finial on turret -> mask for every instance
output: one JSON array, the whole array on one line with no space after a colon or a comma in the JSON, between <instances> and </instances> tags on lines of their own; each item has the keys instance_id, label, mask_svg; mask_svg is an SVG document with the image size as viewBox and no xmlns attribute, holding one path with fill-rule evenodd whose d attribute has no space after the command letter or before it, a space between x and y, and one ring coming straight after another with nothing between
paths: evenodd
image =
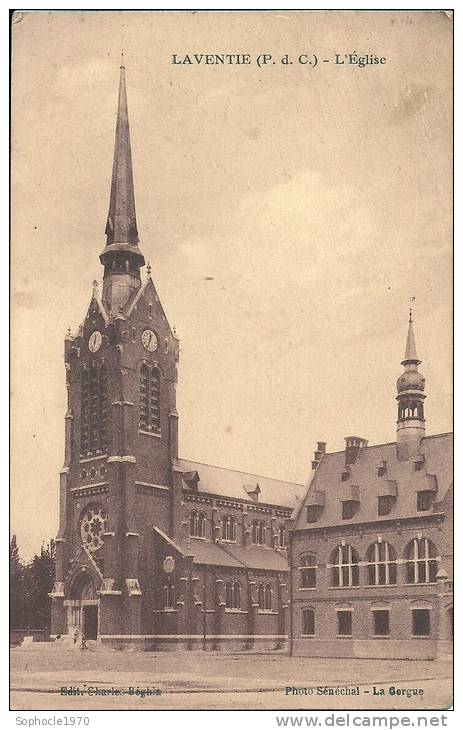
<instances>
[{"instance_id":1,"label":"finial on turret","mask_svg":"<svg viewBox=\"0 0 463 730\"><path fill-rule=\"evenodd\" d=\"M68 327L66 335L66 338L71 338L71 327Z\"/></svg>"},{"instance_id":2,"label":"finial on turret","mask_svg":"<svg viewBox=\"0 0 463 730\"><path fill-rule=\"evenodd\" d=\"M120 67L121 69L125 69L124 60L124 50L122 47L121 52L121 58Z\"/></svg>"},{"instance_id":3,"label":"finial on turret","mask_svg":"<svg viewBox=\"0 0 463 730\"><path fill-rule=\"evenodd\" d=\"M413 320L412 319L412 305L415 300L415 296L411 296L409 299L410 303L409 314L409 322L410 324Z\"/></svg>"},{"instance_id":4,"label":"finial on turret","mask_svg":"<svg viewBox=\"0 0 463 730\"><path fill-rule=\"evenodd\" d=\"M151 276L151 265L149 261L147 264L146 270L148 278L149 277Z\"/></svg>"}]
</instances>

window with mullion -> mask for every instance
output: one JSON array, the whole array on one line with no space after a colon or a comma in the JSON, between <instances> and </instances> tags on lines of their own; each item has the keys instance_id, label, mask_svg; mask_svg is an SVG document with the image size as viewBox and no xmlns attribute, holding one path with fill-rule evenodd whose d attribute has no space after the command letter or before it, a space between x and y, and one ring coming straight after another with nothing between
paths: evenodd
<instances>
[{"instance_id":1,"label":"window with mullion","mask_svg":"<svg viewBox=\"0 0 463 730\"><path fill-rule=\"evenodd\" d=\"M340 545L336 549L332 555L332 583L333 587L338 587L359 586L359 575L358 556L354 549L349 545L344 546Z\"/></svg>"},{"instance_id":2,"label":"window with mullion","mask_svg":"<svg viewBox=\"0 0 463 730\"><path fill-rule=\"evenodd\" d=\"M427 538L415 538L407 547L405 552L406 564L406 579L407 583L435 583L437 579L437 571L438 563L435 545Z\"/></svg>"},{"instance_id":3,"label":"window with mullion","mask_svg":"<svg viewBox=\"0 0 463 730\"><path fill-rule=\"evenodd\" d=\"M370 546L367 552L367 567L368 585L384 585L395 584L397 581L397 574L396 555L392 546L387 542L377 542Z\"/></svg>"}]
</instances>

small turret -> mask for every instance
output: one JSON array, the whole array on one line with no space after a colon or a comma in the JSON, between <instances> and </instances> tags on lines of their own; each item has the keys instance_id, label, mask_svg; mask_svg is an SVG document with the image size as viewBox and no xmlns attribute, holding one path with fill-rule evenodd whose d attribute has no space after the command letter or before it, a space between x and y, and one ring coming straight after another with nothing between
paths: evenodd
<instances>
[{"instance_id":1,"label":"small turret","mask_svg":"<svg viewBox=\"0 0 463 730\"><path fill-rule=\"evenodd\" d=\"M425 380L418 370L418 365L422 362L418 359L413 326L412 310L410 307L408 331L404 359L401 363L404 367L404 371L397 381L398 418L397 423L397 454L400 461L407 460L419 451L421 440L425 435L424 400L426 396L424 392Z\"/></svg>"}]
</instances>

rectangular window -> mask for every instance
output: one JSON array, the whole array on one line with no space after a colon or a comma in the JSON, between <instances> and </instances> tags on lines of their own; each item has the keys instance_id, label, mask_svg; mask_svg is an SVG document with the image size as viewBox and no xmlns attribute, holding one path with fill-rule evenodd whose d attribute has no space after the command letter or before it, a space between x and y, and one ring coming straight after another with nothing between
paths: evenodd
<instances>
[{"instance_id":1,"label":"rectangular window","mask_svg":"<svg viewBox=\"0 0 463 730\"><path fill-rule=\"evenodd\" d=\"M374 622L374 635L379 636L385 636L389 635L390 631L389 622L389 610L373 610Z\"/></svg>"},{"instance_id":2,"label":"rectangular window","mask_svg":"<svg viewBox=\"0 0 463 730\"><path fill-rule=\"evenodd\" d=\"M415 465L415 471L420 471L422 468L423 464L424 463L420 461L416 461L414 465Z\"/></svg>"},{"instance_id":3,"label":"rectangular window","mask_svg":"<svg viewBox=\"0 0 463 730\"><path fill-rule=\"evenodd\" d=\"M317 521L318 519L318 505L311 505L307 506L307 522L309 523L313 523Z\"/></svg>"},{"instance_id":4,"label":"rectangular window","mask_svg":"<svg viewBox=\"0 0 463 730\"><path fill-rule=\"evenodd\" d=\"M412 609L413 636L430 636L430 613L429 609Z\"/></svg>"},{"instance_id":5,"label":"rectangular window","mask_svg":"<svg viewBox=\"0 0 463 730\"><path fill-rule=\"evenodd\" d=\"M386 515L390 513L394 502L394 497L389 495L384 496L378 496L378 516L382 516Z\"/></svg>"},{"instance_id":6,"label":"rectangular window","mask_svg":"<svg viewBox=\"0 0 463 730\"><path fill-rule=\"evenodd\" d=\"M314 610L310 609L304 609L302 612L302 633L305 635L314 635L315 631Z\"/></svg>"},{"instance_id":7,"label":"rectangular window","mask_svg":"<svg viewBox=\"0 0 463 730\"><path fill-rule=\"evenodd\" d=\"M352 636L352 611L338 611L337 614L338 628L337 632L339 636Z\"/></svg>"},{"instance_id":8,"label":"rectangular window","mask_svg":"<svg viewBox=\"0 0 463 730\"><path fill-rule=\"evenodd\" d=\"M342 519L352 519L355 514L357 510L358 504L356 501L351 500L342 502Z\"/></svg>"},{"instance_id":9,"label":"rectangular window","mask_svg":"<svg viewBox=\"0 0 463 730\"><path fill-rule=\"evenodd\" d=\"M425 511L430 509L432 504L432 491L423 491L417 493L417 511Z\"/></svg>"},{"instance_id":10,"label":"rectangular window","mask_svg":"<svg viewBox=\"0 0 463 730\"><path fill-rule=\"evenodd\" d=\"M307 568L302 568L301 572L302 584L302 588L314 588L316 585L316 567L309 567Z\"/></svg>"},{"instance_id":11,"label":"rectangular window","mask_svg":"<svg viewBox=\"0 0 463 730\"><path fill-rule=\"evenodd\" d=\"M345 471L341 473L341 480L344 482L348 480L350 475L350 473L349 471Z\"/></svg>"}]
</instances>

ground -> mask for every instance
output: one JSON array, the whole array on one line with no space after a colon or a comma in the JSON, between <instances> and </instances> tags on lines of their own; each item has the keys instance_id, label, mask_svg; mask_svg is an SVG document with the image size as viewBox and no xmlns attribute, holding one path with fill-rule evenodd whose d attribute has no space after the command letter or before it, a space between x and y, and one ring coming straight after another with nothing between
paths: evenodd
<instances>
[{"instance_id":1,"label":"ground","mask_svg":"<svg viewBox=\"0 0 463 730\"><path fill-rule=\"evenodd\" d=\"M120 652L94 644L86 652L74 647L52 643L36 643L26 647L13 648L11 652L11 708L17 710L72 710L81 711L97 709L165 710L170 709L272 709L276 710L347 709L447 709L452 703L452 665L450 660L426 661L409 661L350 659L314 659L288 656L281 652L254 653L238 652L233 653L189 651L165 652ZM358 688L359 695L339 695L319 694L318 687ZM129 687L141 690L160 690L160 694L144 696L129 694ZM390 687L421 692L411 696L390 694ZM61 694L62 688L78 690L84 694ZM104 691L124 690L124 694L100 694ZM305 693L293 694L293 688ZM292 687L288 695L285 687Z\"/></svg>"}]
</instances>

